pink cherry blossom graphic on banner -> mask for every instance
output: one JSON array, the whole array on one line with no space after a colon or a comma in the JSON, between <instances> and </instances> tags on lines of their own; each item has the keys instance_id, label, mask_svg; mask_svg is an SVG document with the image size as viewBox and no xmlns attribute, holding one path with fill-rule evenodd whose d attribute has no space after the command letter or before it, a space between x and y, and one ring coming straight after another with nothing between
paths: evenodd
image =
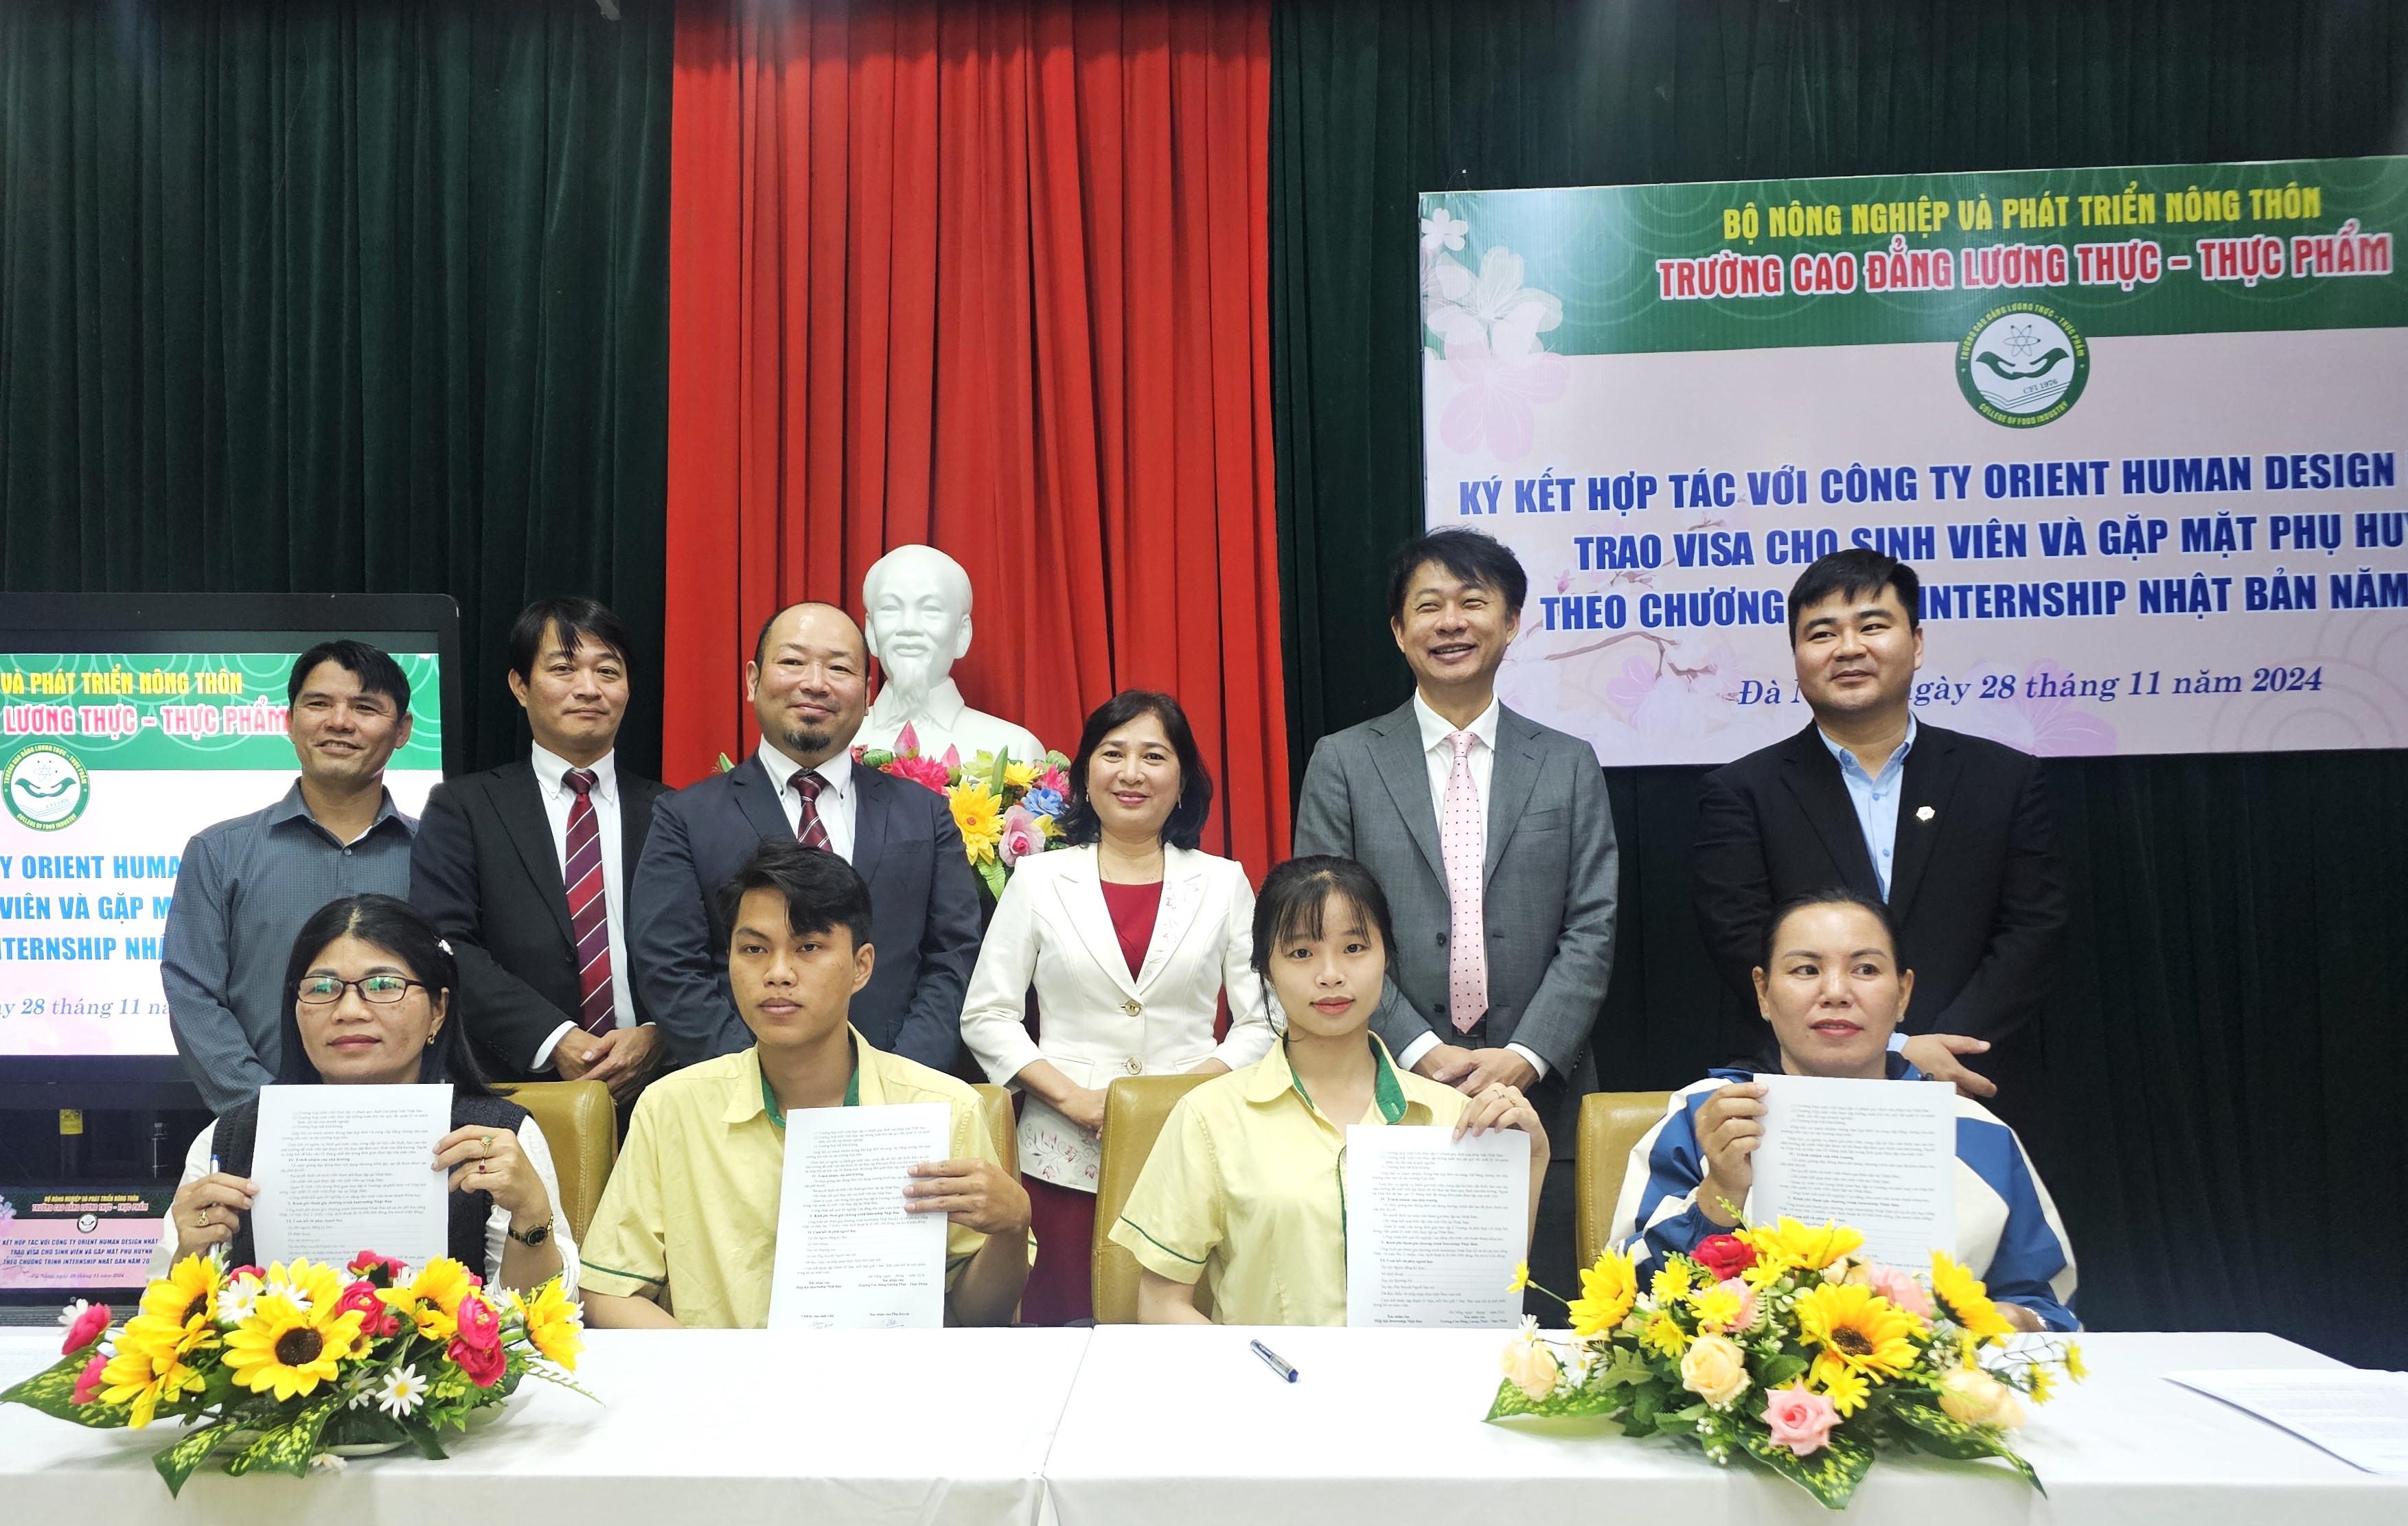
<instances>
[{"instance_id":1,"label":"pink cherry blossom graphic on banner","mask_svg":"<svg viewBox=\"0 0 2408 1526\"><path fill-rule=\"evenodd\" d=\"M1514 461L1528 451L1535 438L1536 406L1560 399L1568 387L1570 370L1562 357L1545 351L1537 336L1560 325L1563 306L1553 294L1523 285L1524 262L1502 245L1484 253L1476 277L1442 250L1456 247L1468 225L1457 221L1429 230L1443 236L1425 240L1425 321L1442 341L1449 371L1465 389L1447 404L1440 418L1440 435L1451 448L1467 452L1484 446L1498 461Z\"/></svg>"},{"instance_id":2,"label":"pink cherry blossom graphic on banner","mask_svg":"<svg viewBox=\"0 0 2408 1526\"><path fill-rule=\"evenodd\" d=\"M2044 660L2020 675L2003 675L1988 663L1971 670L1965 680L1978 696L1988 680L2012 683L2013 696L1947 707L1918 706L1918 717L2041 756L2105 756L2116 752L2115 728L2084 707L2109 682L2130 683L2129 676L2084 676Z\"/></svg>"}]
</instances>

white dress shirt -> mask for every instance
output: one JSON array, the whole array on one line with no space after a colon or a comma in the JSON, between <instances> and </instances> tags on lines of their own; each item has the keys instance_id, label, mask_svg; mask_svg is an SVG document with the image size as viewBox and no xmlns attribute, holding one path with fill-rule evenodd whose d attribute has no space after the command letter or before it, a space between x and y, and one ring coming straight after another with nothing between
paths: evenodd
<instances>
[{"instance_id":1,"label":"white dress shirt","mask_svg":"<svg viewBox=\"0 0 2408 1526\"><path fill-rule=\"evenodd\" d=\"M850 862L854 844L857 797L853 782L853 765L849 749L840 749L813 770L826 782L815 803L818 816L827 834L830 849ZM790 826L800 834L802 796L793 786L794 777L806 770L775 747L765 736L755 754L778 792L779 803Z\"/></svg>"},{"instance_id":2,"label":"white dress shirt","mask_svg":"<svg viewBox=\"0 0 2408 1526\"><path fill-rule=\"evenodd\" d=\"M1906 734L1876 776L1867 772L1854 752L1818 729L1818 734L1838 762L1845 787L1856 814L1885 902L1889 899L1904 763L1915 741L1919 722L1910 714Z\"/></svg>"},{"instance_id":3,"label":"white dress shirt","mask_svg":"<svg viewBox=\"0 0 2408 1526\"><path fill-rule=\"evenodd\" d=\"M1438 714L1416 690L1412 706L1424 748L1434 818L1442 827L1445 797L1454 768L1454 747L1451 739L1456 728ZM1484 858L1488 799L1495 763L1495 748L1499 718L1499 704L1492 698L1490 706L1466 728L1474 738L1467 756L1467 765L1478 801L1483 831ZM1397 1057L1398 1063L1409 1070L1442 1039L1434 1032L1416 1036ZM1526 1047L1510 1043L1504 1047L1530 1063L1541 1080L1548 1075L1548 1063Z\"/></svg>"},{"instance_id":4,"label":"white dress shirt","mask_svg":"<svg viewBox=\"0 0 2408 1526\"><path fill-rule=\"evenodd\" d=\"M604 874L604 892L609 951L613 982L614 1026L624 1028L638 1025L633 998L634 988L624 934L625 886L622 822L613 751L589 766L597 778L591 794ZM565 878L567 860L567 829L577 794L565 780L573 764L536 744L529 757L549 824L552 842ZM564 1021L549 1036L534 1057L533 1069L548 1069L556 1045L577 1024Z\"/></svg>"}]
</instances>

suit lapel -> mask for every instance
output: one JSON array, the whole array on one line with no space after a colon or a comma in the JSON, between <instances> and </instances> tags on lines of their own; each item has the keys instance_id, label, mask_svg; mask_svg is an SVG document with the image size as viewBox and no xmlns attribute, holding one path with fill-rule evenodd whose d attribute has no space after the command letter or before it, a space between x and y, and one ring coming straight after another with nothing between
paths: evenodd
<instances>
[{"instance_id":1,"label":"suit lapel","mask_svg":"<svg viewBox=\"0 0 2408 1526\"><path fill-rule=\"evenodd\" d=\"M1878 897L1881 884L1874 871L1860 822L1840 769L1813 722L1784 749L1783 777L1845 883L1864 893Z\"/></svg>"},{"instance_id":2,"label":"suit lapel","mask_svg":"<svg viewBox=\"0 0 2408 1526\"><path fill-rule=\"evenodd\" d=\"M631 882L636 866L639 863L644 844L648 836L655 793L649 781L634 779L623 772L618 780L620 797L623 877Z\"/></svg>"},{"instance_id":3,"label":"suit lapel","mask_svg":"<svg viewBox=\"0 0 2408 1526\"><path fill-rule=\"evenodd\" d=\"M1136 983L1140 994L1149 990L1195 921L1204 898L1205 870L1200 854L1166 846L1165 877L1155 920Z\"/></svg>"},{"instance_id":4,"label":"suit lapel","mask_svg":"<svg viewBox=\"0 0 2408 1526\"><path fill-rule=\"evenodd\" d=\"M1500 706L1497 744L1490 780L1483 884L1494 878L1504 849L1524 814L1541 769L1532 732L1524 719Z\"/></svg>"},{"instance_id":5,"label":"suit lapel","mask_svg":"<svg viewBox=\"0 0 2408 1526\"><path fill-rule=\"evenodd\" d=\"M552 913L564 939L573 947L575 941L563 869L552 837L550 822L541 796L539 783L531 764L522 761L495 772L492 794L504 828L524 865L537 894Z\"/></svg>"},{"instance_id":6,"label":"suit lapel","mask_svg":"<svg viewBox=\"0 0 2408 1526\"><path fill-rule=\"evenodd\" d=\"M1139 994L1138 985L1129 973L1102 890L1096 849L1089 847L1058 850L1078 856L1055 877L1055 889L1071 927L1097 964L1132 999ZM1158 916L1155 937L1158 942L1162 924ZM1146 964L1154 963L1150 951Z\"/></svg>"},{"instance_id":7,"label":"suit lapel","mask_svg":"<svg viewBox=\"0 0 2408 1526\"><path fill-rule=\"evenodd\" d=\"M1903 924L1943 824L1951 819L1949 804L1962 769L1951 734L1934 727L1919 727L1915 743L1905 762L1894 852L1895 858L1890 903L1894 920Z\"/></svg>"},{"instance_id":8,"label":"suit lapel","mask_svg":"<svg viewBox=\"0 0 2408 1526\"><path fill-rule=\"evenodd\" d=\"M728 776L732 793L739 809L764 842L795 837L795 830L784 815L776 787L756 755L749 758Z\"/></svg>"},{"instance_id":9,"label":"suit lapel","mask_svg":"<svg viewBox=\"0 0 2408 1526\"><path fill-rule=\"evenodd\" d=\"M898 780L855 763L852 772L852 786L855 794L853 847L850 861L865 881L870 880L888 833L888 811L895 804L891 791L903 788L925 788L907 780Z\"/></svg>"},{"instance_id":10,"label":"suit lapel","mask_svg":"<svg viewBox=\"0 0 2408 1526\"><path fill-rule=\"evenodd\" d=\"M1432 800L1418 725L1410 700L1406 706L1373 723L1378 735L1371 749L1375 763L1408 831L1441 887L1447 881L1439 840L1436 803Z\"/></svg>"}]
</instances>

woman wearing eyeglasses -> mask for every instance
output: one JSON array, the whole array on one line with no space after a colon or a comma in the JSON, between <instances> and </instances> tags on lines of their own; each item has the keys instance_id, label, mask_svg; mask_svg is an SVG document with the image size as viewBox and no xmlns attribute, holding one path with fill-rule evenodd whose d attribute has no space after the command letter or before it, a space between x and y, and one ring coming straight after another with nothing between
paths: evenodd
<instances>
[{"instance_id":1,"label":"woman wearing eyeglasses","mask_svg":"<svg viewBox=\"0 0 2408 1526\"><path fill-rule=\"evenodd\" d=\"M494 1093L476 1070L460 1023L449 1020L458 979L453 956L421 913L398 898L369 894L337 899L313 915L297 935L287 967L282 1084L372 1085L449 1081L453 1088L452 1131L429 1142L429 1170L447 1171L452 1193L448 1254L482 1275L486 1286L530 1291L556 1274L575 1296L578 1262L566 1222L555 1219L558 1185L548 1143L528 1112ZM230 1264L254 1263L250 1217L259 1188L250 1176L259 1105L255 1097L228 1110L194 1140L153 1271L223 1245Z\"/></svg>"}]
</instances>

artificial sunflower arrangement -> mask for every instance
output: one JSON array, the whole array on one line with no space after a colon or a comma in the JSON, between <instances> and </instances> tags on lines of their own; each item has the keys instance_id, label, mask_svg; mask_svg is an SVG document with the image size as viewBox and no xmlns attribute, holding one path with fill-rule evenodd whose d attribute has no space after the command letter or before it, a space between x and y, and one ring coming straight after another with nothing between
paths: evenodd
<instances>
[{"instance_id":1,"label":"artificial sunflower arrangement","mask_svg":"<svg viewBox=\"0 0 2408 1526\"><path fill-rule=\"evenodd\" d=\"M582 1347L578 1308L554 1277L531 1295L492 1293L459 1262L441 1257L416 1270L366 1250L342 1270L307 1261L228 1269L216 1257L189 1256L144 1291L137 1313L112 1329L110 1308L77 1301L61 1317L68 1328L58 1363L0 1393L0 1397L91 1428L141 1428L165 1416L190 1427L152 1461L173 1494L204 1462L220 1460L231 1475L265 1471L300 1475L339 1465L344 1454L413 1445L426 1457L442 1458L441 1432L464 1429L470 1413L504 1403L529 1373L566 1387Z\"/></svg>"},{"instance_id":2,"label":"artificial sunflower arrangement","mask_svg":"<svg viewBox=\"0 0 2408 1526\"><path fill-rule=\"evenodd\" d=\"M1581 1296L1570 1300L1570 1339L1548 1339L1529 1320L1503 1355L1504 1376L1487 1418L1608 1416L1629 1436L1663 1433L1697 1443L1718 1464L1744 1456L1799 1483L1830 1509L1843 1509L1881 1451L1918 1451L1956 1460L2001 1459L2039 1490L2039 1476L2008 1440L2026 1419L2025 1403L2045 1403L2057 1376L2083 1377L2080 1350L2069 1341L2016 1334L1971 1270L1936 1251L1928 1274L1912 1274L1858 1258L1863 1236L1838 1224L1812 1228L1787 1219L1706 1239L1691 1256L1669 1256L1642 1290L1634 1257L1610 1249L1582 1274ZM1515 1287L1536 1286L1517 1268Z\"/></svg>"}]
</instances>

